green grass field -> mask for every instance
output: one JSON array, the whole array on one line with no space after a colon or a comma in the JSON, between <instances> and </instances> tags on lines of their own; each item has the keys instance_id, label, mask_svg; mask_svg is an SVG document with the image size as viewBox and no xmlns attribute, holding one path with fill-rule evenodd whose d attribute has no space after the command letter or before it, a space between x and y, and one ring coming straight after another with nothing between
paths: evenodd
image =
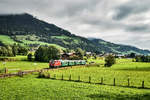
<instances>
[{"instance_id":1,"label":"green grass field","mask_svg":"<svg viewBox=\"0 0 150 100\"><path fill-rule=\"evenodd\" d=\"M47 61L47 63L43 62L35 62L37 61L33 62L34 61L30 62L32 61L27 61L27 56L18 56L14 57L0 57L1 58L7 58L11 61L0 61L0 69L1 71L0 72L3 72L4 74L4 68L7 68L8 69L8 73L18 72L20 70L35 70L44 68L48 68L49 66Z\"/></svg>"},{"instance_id":2,"label":"green grass field","mask_svg":"<svg viewBox=\"0 0 150 100\"><path fill-rule=\"evenodd\" d=\"M149 100L150 96L150 91L145 89L136 89L130 88L116 87L112 86L98 85L83 83L70 82L66 81L57 80L45 79L41 79L37 78L37 75L28 75L21 78L22 77L17 77L2 79L0 79L0 87L1 85L0 92L0 100Z\"/></svg>"},{"instance_id":3,"label":"green grass field","mask_svg":"<svg viewBox=\"0 0 150 100\"><path fill-rule=\"evenodd\" d=\"M34 44L47 45L54 46L61 49L65 49L65 48L61 46L56 44L52 44L40 41L39 40L38 42L39 38L33 35L34 36L24 35L26 36L22 35L16 35L17 39L23 43L19 43L20 45L25 46L27 44ZM6 35L0 35L0 41L4 44L9 45L13 45L14 43L18 43L14 41L10 36ZM28 38L32 38L29 40L25 40Z\"/></svg>"},{"instance_id":4,"label":"green grass field","mask_svg":"<svg viewBox=\"0 0 150 100\"><path fill-rule=\"evenodd\" d=\"M5 58L12 59L16 61L26 61L27 60L27 56L24 56L18 55L14 57L7 57L3 56L5 57L0 56L0 58Z\"/></svg>"},{"instance_id":5,"label":"green grass field","mask_svg":"<svg viewBox=\"0 0 150 100\"><path fill-rule=\"evenodd\" d=\"M23 61L16 61L6 62L0 61L0 69L2 69L7 68L9 73L16 72L18 72L18 70L35 70L39 69L48 68L49 66L49 64L44 62L37 62Z\"/></svg>"},{"instance_id":6,"label":"green grass field","mask_svg":"<svg viewBox=\"0 0 150 100\"><path fill-rule=\"evenodd\" d=\"M54 46L61 49L65 49L65 48L60 46L56 44L52 44L44 42L38 41L33 41L27 40L23 40L21 41L25 44L36 44L45 45Z\"/></svg>"},{"instance_id":7,"label":"green grass field","mask_svg":"<svg viewBox=\"0 0 150 100\"><path fill-rule=\"evenodd\" d=\"M92 66L94 67L82 67L78 68L66 69L57 70L49 71L49 72L52 77L53 77L55 73L57 78L57 79L61 79L63 73L63 75L64 79L68 80L70 75L71 75L73 81L74 80L78 80L78 76L80 76L80 80L86 82L90 81L89 80L89 75L91 78L91 82L94 83L99 83L101 82L101 78L105 79L104 80L103 83L106 84L113 85L113 81L115 77L116 79L116 85L127 86L128 84L128 77L130 80L130 86L139 87L143 86L142 85L142 82L144 79L145 83L145 87L146 87L150 88L150 81L149 76L150 78L150 72L148 71L138 71L132 70L134 71L129 70L131 71L125 70L118 70L111 68L112 69L108 68L107 68Z\"/></svg>"},{"instance_id":8,"label":"green grass field","mask_svg":"<svg viewBox=\"0 0 150 100\"><path fill-rule=\"evenodd\" d=\"M103 66L105 65L95 66L89 66L91 67L82 66L77 68L75 67L68 69L61 69L50 71L47 73L45 73L46 75L49 73L50 73L51 76L54 76L55 73L58 79L61 79L63 73L63 75L64 79L68 80L71 74L72 80L78 80L78 76L80 76L81 81L88 82L89 78L90 75L91 79L91 82L94 83L100 83L102 77L104 80L104 84L113 85L114 77L116 80L116 85L127 86L128 84L128 78L130 81L130 86L139 87L143 86L142 85L142 81L145 81L145 87L146 87L150 88L150 63L144 63L136 62L132 62L132 59L117 59L117 63L110 68L106 67ZM103 65L104 61L102 60L95 60L95 62L100 64L101 62ZM89 62L92 61L90 58Z\"/></svg>"},{"instance_id":9,"label":"green grass field","mask_svg":"<svg viewBox=\"0 0 150 100\"><path fill-rule=\"evenodd\" d=\"M49 99L56 100L89 100L93 99L104 100L149 100L150 98L150 89L145 89L131 88L132 86L136 87L140 87L142 86L142 82L144 79L145 83L145 87L150 88L150 63L148 63L132 62L132 59L118 59L116 60L116 64L111 67L112 68L104 67L104 59L100 58L98 59L88 59L88 62L95 62L95 64L100 64L100 66L92 66L86 67L88 66L75 66L71 68L67 69L56 69L45 72L46 76L49 72L52 78L53 78L55 73L56 75L56 80L51 79L47 78L37 78L38 74L32 75L26 75L23 77L16 77L10 78L0 79L0 100L29 100L27 99L36 100L45 100ZM5 66L2 61L1 63L0 61L0 67L2 68L6 67L8 68L10 73L15 71L11 70L12 69L31 70L37 69L48 68L48 63L35 62L23 61L16 61L14 62L6 62ZM100 83L101 81L102 76L104 78L103 83L107 85L103 85L95 84L83 83L89 81L89 75L91 78L91 83ZM70 74L72 80L78 80L78 76L80 76L80 80L85 82L82 82L64 81L69 79ZM113 83L114 77L116 80L116 86L110 86L114 84ZM128 77L130 80L130 87L123 87L128 85ZM63 75L64 80L60 80L62 77L62 73ZM18 56L18 58L22 58L20 57Z\"/></svg>"},{"instance_id":10,"label":"green grass field","mask_svg":"<svg viewBox=\"0 0 150 100\"><path fill-rule=\"evenodd\" d=\"M6 35L0 35L0 41L5 44L10 45L15 44L13 43L17 43L15 41L8 36Z\"/></svg>"}]
</instances>

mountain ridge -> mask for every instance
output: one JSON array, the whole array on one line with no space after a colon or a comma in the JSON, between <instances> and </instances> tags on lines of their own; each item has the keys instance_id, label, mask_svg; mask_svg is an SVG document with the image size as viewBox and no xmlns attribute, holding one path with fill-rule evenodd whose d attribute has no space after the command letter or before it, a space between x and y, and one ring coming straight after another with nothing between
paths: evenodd
<instances>
[{"instance_id":1,"label":"mountain ridge","mask_svg":"<svg viewBox=\"0 0 150 100\"><path fill-rule=\"evenodd\" d=\"M93 39L91 40L88 38L83 37L72 34L69 31L59 27L54 24L51 24L44 21L40 20L33 16L27 13L22 13L24 14L18 14L8 15L10 14L4 15L0 15L0 35L4 35L8 38L17 43L20 43L27 46L31 47L36 46L40 44L55 44L60 46L64 48L76 49L78 47L83 49L87 51L99 53L113 53L124 54L134 52L140 54L146 54L144 55L150 54L150 51L146 50L144 50L131 46L121 45L105 41L106 40L98 39ZM0 40L1 43L6 44L4 42Z\"/></svg>"}]
</instances>

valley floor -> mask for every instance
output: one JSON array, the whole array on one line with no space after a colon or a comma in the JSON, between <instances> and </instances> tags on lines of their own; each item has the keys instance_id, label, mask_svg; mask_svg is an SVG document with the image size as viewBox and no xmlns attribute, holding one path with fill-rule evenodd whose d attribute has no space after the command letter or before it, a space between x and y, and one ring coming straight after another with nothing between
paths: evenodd
<instances>
[{"instance_id":1,"label":"valley floor","mask_svg":"<svg viewBox=\"0 0 150 100\"><path fill-rule=\"evenodd\" d=\"M150 78L149 80L150 74L150 63L142 63L132 62L132 59L117 59L117 63L110 68L108 68L104 67L104 59L89 59L88 62L94 62L100 66L82 66L74 67L67 69L61 69L49 70L48 72L44 72L44 76L50 74L51 78L37 78L39 74L37 73L30 74L23 77L1 78L0 81L0 100L89 100L93 99L104 100L150 100ZM32 70L37 69L48 68L48 63L33 62L25 61L13 61L11 62L7 62L4 66L4 62L0 62L0 68L4 68L5 67L9 69L9 73L13 73L14 71L10 69ZM69 80L70 74L71 76L71 80L78 80L79 75L82 82L66 81L64 81L65 80ZM103 78L103 84L107 84L106 85L94 84L92 83L99 83L101 82L101 78ZM142 81L144 81L144 86L146 87L145 89L139 88L136 87L142 87ZM90 80L92 84L88 83L89 79L90 76L92 80ZM115 79L115 85L117 86L112 86L114 83L114 77ZM129 80L130 85L128 88L128 78ZM53 75L56 75L56 79L51 79L55 76ZM63 80L62 80L62 74L63 76ZM135 88L131 88L134 86Z\"/></svg>"},{"instance_id":2,"label":"valley floor","mask_svg":"<svg viewBox=\"0 0 150 100\"><path fill-rule=\"evenodd\" d=\"M22 78L21 77L17 77L2 79L0 81L0 87L1 85L0 92L0 100L89 100L93 99L104 100L149 100L150 96L150 90L144 89L136 89L130 88L116 87L112 86L98 85L83 83L79 83L64 81L59 80L45 79L37 78L37 75L27 75Z\"/></svg>"}]
</instances>

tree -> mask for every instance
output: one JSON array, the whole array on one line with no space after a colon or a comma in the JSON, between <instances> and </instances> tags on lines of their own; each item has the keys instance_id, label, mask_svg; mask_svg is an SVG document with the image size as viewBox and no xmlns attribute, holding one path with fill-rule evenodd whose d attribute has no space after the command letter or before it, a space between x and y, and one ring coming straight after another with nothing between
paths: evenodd
<instances>
[{"instance_id":1,"label":"tree","mask_svg":"<svg viewBox=\"0 0 150 100\"><path fill-rule=\"evenodd\" d=\"M7 56L7 49L6 48L2 46L0 49L0 56Z\"/></svg>"},{"instance_id":2,"label":"tree","mask_svg":"<svg viewBox=\"0 0 150 100\"><path fill-rule=\"evenodd\" d=\"M71 51L71 50L67 48L68 49L63 50L64 53L70 53Z\"/></svg>"},{"instance_id":3,"label":"tree","mask_svg":"<svg viewBox=\"0 0 150 100\"><path fill-rule=\"evenodd\" d=\"M115 57L113 55L109 55L105 57L105 67L110 67L114 64L116 63Z\"/></svg>"},{"instance_id":4,"label":"tree","mask_svg":"<svg viewBox=\"0 0 150 100\"><path fill-rule=\"evenodd\" d=\"M12 51L14 56L16 56L18 53L18 48L16 44L15 43L12 47Z\"/></svg>"},{"instance_id":5,"label":"tree","mask_svg":"<svg viewBox=\"0 0 150 100\"><path fill-rule=\"evenodd\" d=\"M28 49L24 47L20 46L18 48L18 54L21 55L27 55L28 53Z\"/></svg>"},{"instance_id":6,"label":"tree","mask_svg":"<svg viewBox=\"0 0 150 100\"><path fill-rule=\"evenodd\" d=\"M130 53L129 57L131 58L135 58L136 56L136 54L134 53Z\"/></svg>"},{"instance_id":7,"label":"tree","mask_svg":"<svg viewBox=\"0 0 150 100\"><path fill-rule=\"evenodd\" d=\"M136 62L150 62L150 56L146 56L142 55L143 56L136 56L135 58Z\"/></svg>"},{"instance_id":8,"label":"tree","mask_svg":"<svg viewBox=\"0 0 150 100\"><path fill-rule=\"evenodd\" d=\"M32 53L30 53L27 55L27 59L30 61L32 61L32 57L33 57Z\"/></svg>"},{"instance_id":9,"label":"tree","mask_svg":"<svg viewBox=\"0 0 150 100\"><path fill-rule=\"evenodd\" d=\"M97 59L96 53L93 53L94 60L95 59Z\"/></svg>"},{"instance_id":10,"label":"tree","mask_svg":"<svg viewBox=\"0 0 150 100\"><path fill-rule=\"evenodd\" d=\"M60 59L60 49L59 49L54 46L49 46L48 49L47 54L48 58L48 62L50 59Z\"/></svg>"},{"instance_id":11,"label":"tree","mask_svg":"<svg viewBox=\"0 0 150 100\"><path fill-rule=\"evenodd\" d=\"M81 58L82 60L85 53L81 48L77 48L75 51L77 56L79 56L80 60Z\"/></svg>"},{"instance_id":12,"label":"tree","mask_svg":"<svg viewBox=\"0 0 150 100\"><path fill-rule=\"evenodd\" d=\"M136 62L141 62L141 57L140 56L136 56L135 59Z\"/></svg>"},{"instance_id":13,"label":"tree","mask_svg":"<svg viewBox=\"0 0 150 100\"><path fill-rule=\"evenodd\" d=\"M53 59L54 60L60 59L60 50L57 48L53 46L51 46L45 47L41 46L37 49L39 50L36 50L35 55L35 60L37 61L41 61L48 62L48 61Z\"/></svg>"},{"instance_id":14,"label":"tree","mask_svg":"<svg viewBox=\"0 0 150 100\"><path fill-rule=\"evenodd\" d=\"M6 47L5 45L6 51L7 49L6 56L14 56L12 51L12 47L8 45Z\"/></svg>"}]
</instances>

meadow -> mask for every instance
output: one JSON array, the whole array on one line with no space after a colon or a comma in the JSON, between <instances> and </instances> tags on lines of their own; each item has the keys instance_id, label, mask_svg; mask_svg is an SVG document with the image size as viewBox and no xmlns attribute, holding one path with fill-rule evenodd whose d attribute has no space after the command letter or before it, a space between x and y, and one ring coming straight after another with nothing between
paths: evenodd
<instances>
[{"instance_id":1,"label":"meadow","mask_svg":"<svg viewBox=\"0 0 150 100\"><path fill-rule=\"evenodd\" d=\"M48 43L40 41L39 40L38 42L39 38L33 35L34 36L24 35L16 35L17 40L23 42L21 43L15 42L12 37L11 37L7 35L0 35L0 42L2 42L4 44L9 45L13 45L14 43L19 44L22 46L25 46L31 44L36 44L45 45L54 46L60 49L64 50L65 48L61 46L56 44ZM30 38L30 40L27 40L27 38Z\"/></svg>"},{"instance_id":2,"label":"meadow","mask_svg":"<svg viewBox=\"0 0 150 100\"><path fill-rule=\"evenodd\" d=\"M6 35L0 35L0 41L3 43L9 45L7 44L11 44L11 45L15 43L17 43L12 39L10 39L12 38Z\"/></svg>"},{"instance_id":3,"label":"meadow","mask_svg":"<svg viewBox=\"0 0 150 100\"><path fill-rule=\"evenodd\" d=\"M114 84L114 77L116 82L115 86L116 85L121 86L128 86L128 78L130 82L130 86L135 87L142 87L142 81L146 82L145 83L145 87L150 88L150 78L149 80L150 75L150 71L145 69L150 68L150 65L148 64L143 64L144 67L140 66L141 64L136 63L133 67L133 68L128 67L130 69L126 70L127 66L126 66L123 64L118 64L115 65L110 68L106 68L101 65L102 66L96 66L84 67L82 66L77 68L75 67L68 69L62 69L50 70L49 72L45 72L45 76L46 75L50 74L52 78L55 74L57 79L61 79L63 74L63 79L65 80L69 80L70 74L72 80L78 80L79 75L80 76L80 80L84 82L89 82L89 77L91 77L91 83L101 83L101 78L103 78L103 84L112 85ZM122 68L118 67L119 65L121 66L124 65ZM141 71L140 68L141 68L143 69ZM132 62L131 65L133 65ZM123 69L124 68L125 68L125 70Z\"/></svg>"},{"instance_id":4,"label":"meadow","mask_svg":"<svg viewBox=\"0 0 150 100\"><path fill-rule=\"evenodd\" d=\"M2 69L7 68L8 69L8 73L18 72L20 70L24 71L25 70L36 70L45 68L49 68L49 66L48 62L41 62L31 61L27 61L27 56L17 56L15 57L6 57L4 58L12 59L12 61L0 61L0 70L4 70Z\"/></svg>"},{"instance_id":5,"label":"meadow","mask_svg":"<svg viewBox=\"0 0 150 100\"><path fill-rule=\"evenodd\" d=\"M149 100L150 96L150 91L145 89L139 89L127 88L110 86L102 85L88 84L82 83L78 83L65 81L48 79L37 78L38 75L34 74L35 75L27 75L23 77L16 77L10 78L0 79L0 87L1 85L0 92L0 100Z\"/></svg>"},{"instance_id":6,"label":"meadow","mask_svg":"<svg viewBox=\"0 0 150 100\"><path fill-rule=\"evenodd\" d=\"M6 69L8 69L8 73L18 72L20 70L24 71L25 70L36 70L50 67L48 65L48 63L41 62L37 62L23 61L8 62L4 62L0 61L0 69L8 68Z\"/></svg>"},{"instance_id":7,"label":"meadow","mask_svg":"<svg viewBox=\"0 0 150 100\"><path fill-rule=\"evenodd\" d=\"M132 59L118 59L116 60L116 64L109 68L110 67L104 67L104 59L102 58L94 59L90 58L87 63L89 64L91 62L95 63L97 65L87 66L72 66L72 68L67 68L49 70L48 72L44 72L45 76L46 75L50 74L51 78L38 78L39 73L34 73L31 75L26 75L23 77L16 77L0 79L0 100L29 100L27 99L36 100L45 100L49 99L56 100L89 100L94 99L103 100L149 100L150 98L150 89L145 89L133 88L133 86L136 87L141 87L142 85L142 81L146 82L144 84L146 88L150 88L150 63L148 63L132 62ZM4 65L2 61L0 63L0 67L2 68L6 67L11 70L8 72L10 73L15 72L11 69L32 70L36 69L49 68L48 63L37 62L33 62L18 60L16 61L8 62ZM84 82L80 82L68 81L70 76L71 74L71 80L73 80L77 81L80 75L80 81ZM103 85L93 83L101 83L101 78L103 78ZM115 86L113 86L113 85L114 77L116 81ZM130 85L131 86L127 87L128 83L128 78L130 81ZM89 75L91 78L91 82L89 85ZM56 75L56 79L51 79L55 76L53 75ZM23 58L21 59L25 58L23 57L18 56L17 58ZM62 78L62 74L63 76L63 81Z\"/></svg>"}]
</instances>

